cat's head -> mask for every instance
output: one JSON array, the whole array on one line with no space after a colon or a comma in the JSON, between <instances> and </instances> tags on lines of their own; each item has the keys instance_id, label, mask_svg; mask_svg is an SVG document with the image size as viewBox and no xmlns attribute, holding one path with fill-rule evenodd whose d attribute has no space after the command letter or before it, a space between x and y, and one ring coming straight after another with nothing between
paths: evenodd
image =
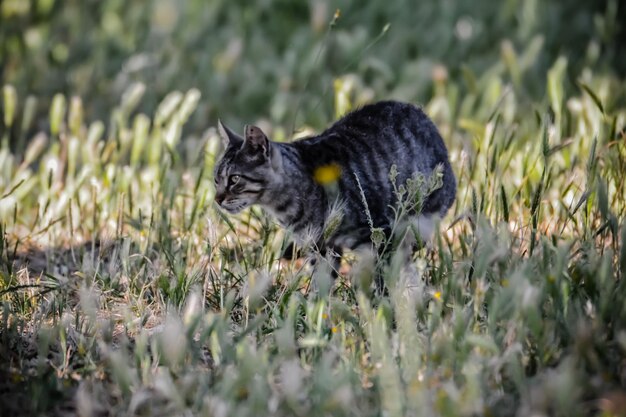
<instances>
[{"instance_id":1,"label":"cat's head","mask_svg":"<svg viewBox=\"0 0 626 417\"><path fill-rule=\"evenodd\" d=\"M245 129L244 138L238 135L220 122L218 122L219 131L225 146L225 152L220 160L216 165L214 176L216 191L215 200L221 208L231 213L236 213L253 204L261 203L266 193L280 182L281 157L280 153L259 127L247 125Z\"/></svg>"}]
</instances>

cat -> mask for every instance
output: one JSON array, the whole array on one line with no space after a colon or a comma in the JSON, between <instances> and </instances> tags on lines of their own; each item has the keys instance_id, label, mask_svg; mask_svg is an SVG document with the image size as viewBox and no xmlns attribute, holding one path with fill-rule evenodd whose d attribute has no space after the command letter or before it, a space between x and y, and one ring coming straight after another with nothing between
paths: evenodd
<instances>
[{"instance_id":1,"label":"cat","mask_svg":"<svg viewBox=\"0 0 626 417\"><path fill-rule=\"evenodd\" d=\"M393 101L383 101L364 106L347 114L319 135L305 138L289 143L271 141L259 127L246 125L243 138L220 122L218 126L225 143L225 153L216 165L214 176L216 192L215 201L222 209L230 213L236 213L253 204L258 204L274 215L281 225L292 230L296 237L311 239L322 253L331 250L340 257L343 249L353 249L372 244L372 229L379 229L389 238L394 220L394 208L398 202L397 186L405 184L417 175L430 176L438 169L440 177L440 186L425 197L418 212L409 213L421 239L429 240L436 220L444 216L455 200L456 180L450 164L446 147L435 125L421 109L411 104ZM328 224L332 216L335 220L334 229L328 233ZM390 174L392 168L395 173L395 189Z\"/></svg>"}]
</instances>

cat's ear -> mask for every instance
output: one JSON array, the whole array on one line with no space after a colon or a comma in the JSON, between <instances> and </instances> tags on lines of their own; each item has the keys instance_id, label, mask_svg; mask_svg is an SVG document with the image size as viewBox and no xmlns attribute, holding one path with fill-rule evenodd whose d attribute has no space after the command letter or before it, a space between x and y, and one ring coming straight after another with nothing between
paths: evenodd
<instances>
[{"instance_id":1,"label":"cat's ear","mask_svg":"<svg viewBox=\"0 0 626 417\"><path fill-rule=\"evenodd\" d=\"M258 152L262 152L266 157L270 158L270 141L261 129L255 126L251 125L246 125L244 131L246 146L248 146L252 149Z\"/></svg>"},{"instance_id":2,"label":"cat's ear","mask_svg":"<svg viewBox=\"0 0 626 417\"><path fill-rule=\"evenodd\" d=\"M243 138L234 132L229 128L220 121L222 120L218 120L218 129L223 142L225 149L230 145L237 147L242 147L244 140Z\"/></svg>"}]
</instances>

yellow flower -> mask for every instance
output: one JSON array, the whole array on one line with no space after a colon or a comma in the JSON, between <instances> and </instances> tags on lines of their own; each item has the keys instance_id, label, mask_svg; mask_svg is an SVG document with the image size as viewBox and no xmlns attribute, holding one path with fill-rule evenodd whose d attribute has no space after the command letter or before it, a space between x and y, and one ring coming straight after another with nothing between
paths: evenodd
<instances>
[{"instance_id":1,"label":"yellow flower","mask_svg":"<svg viewBox=\"0 0 626 417\"><path fill-rule=\"evenodd\" d=\"M336 181L341 175L341 167L335 163L331 163L333 164L324 165L316 168L314 172L314 180L321 185L325 185Z\"/></svg>"},{"instance_id":2,"label":"yellow flower","mask_svg":"<svg viewBox=\"0 0 626 417\"><path fill-rule=\"evenodd\" d=\"M333 326L331 330L333 334L334 333L337 333L338 330L336 326Z\"/></svg>"},{"instance_id":3,"label":"yellow flower","mask_svg":"<svg viewBox=\"0 0 626 417\"><path fill-rule=\"evenodd\" d=\"M322 317L324 320L329 318L328 317L328 316L325 312L324 314L323 312Z\"/></svg>"},{"instance_id":4,"label":"yellow flower","mask_svg":"<svg viewBox=\"0 0 626 417\"><path fill-rule=\"evenodd\" d=\"M442 295L440 291L436 291L433 295L435 299L440 300L441 300L441 295Z\"/></svg>"}]
</instances>

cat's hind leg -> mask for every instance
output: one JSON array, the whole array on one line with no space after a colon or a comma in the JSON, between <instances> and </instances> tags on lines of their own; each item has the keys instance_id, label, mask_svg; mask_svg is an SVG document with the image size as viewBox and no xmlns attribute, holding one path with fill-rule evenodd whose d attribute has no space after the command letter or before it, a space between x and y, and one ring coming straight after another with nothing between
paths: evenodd
<instances>
[{"instance_id":1,"label":"cat's hind leg","mask_svg":"<svg viewBox=\"0 0 626 417\"><path fill-rule=\"evenodd\" d=\"M389 295L388 286L385 278L390 279L399 284L400 275L400 271L411 263L414 252L430 245L434 236L439 220L438 214L432 213L412 216L398 225L393 229L392 244L384 248L384 252L379 249L379 262L376 275L376 289L379 295ZM410 285L415 284L407 281L405 284ZM388 276L391 274L395 276Z\"/></svg>"},{"instance_id":2,"label":"cat's hind leg","mask_svg":"<svg viewBox=\"0 0 626 417\"><path fill-rule=\"evenodd\" d=\"M403 233L402 240L398 246L406 250L411 254L416 251L423 248L431 243L441 217L436 213L423 213L416 216L410 217L400 229L401 233Z\"/></svg>"}]
</instances>

